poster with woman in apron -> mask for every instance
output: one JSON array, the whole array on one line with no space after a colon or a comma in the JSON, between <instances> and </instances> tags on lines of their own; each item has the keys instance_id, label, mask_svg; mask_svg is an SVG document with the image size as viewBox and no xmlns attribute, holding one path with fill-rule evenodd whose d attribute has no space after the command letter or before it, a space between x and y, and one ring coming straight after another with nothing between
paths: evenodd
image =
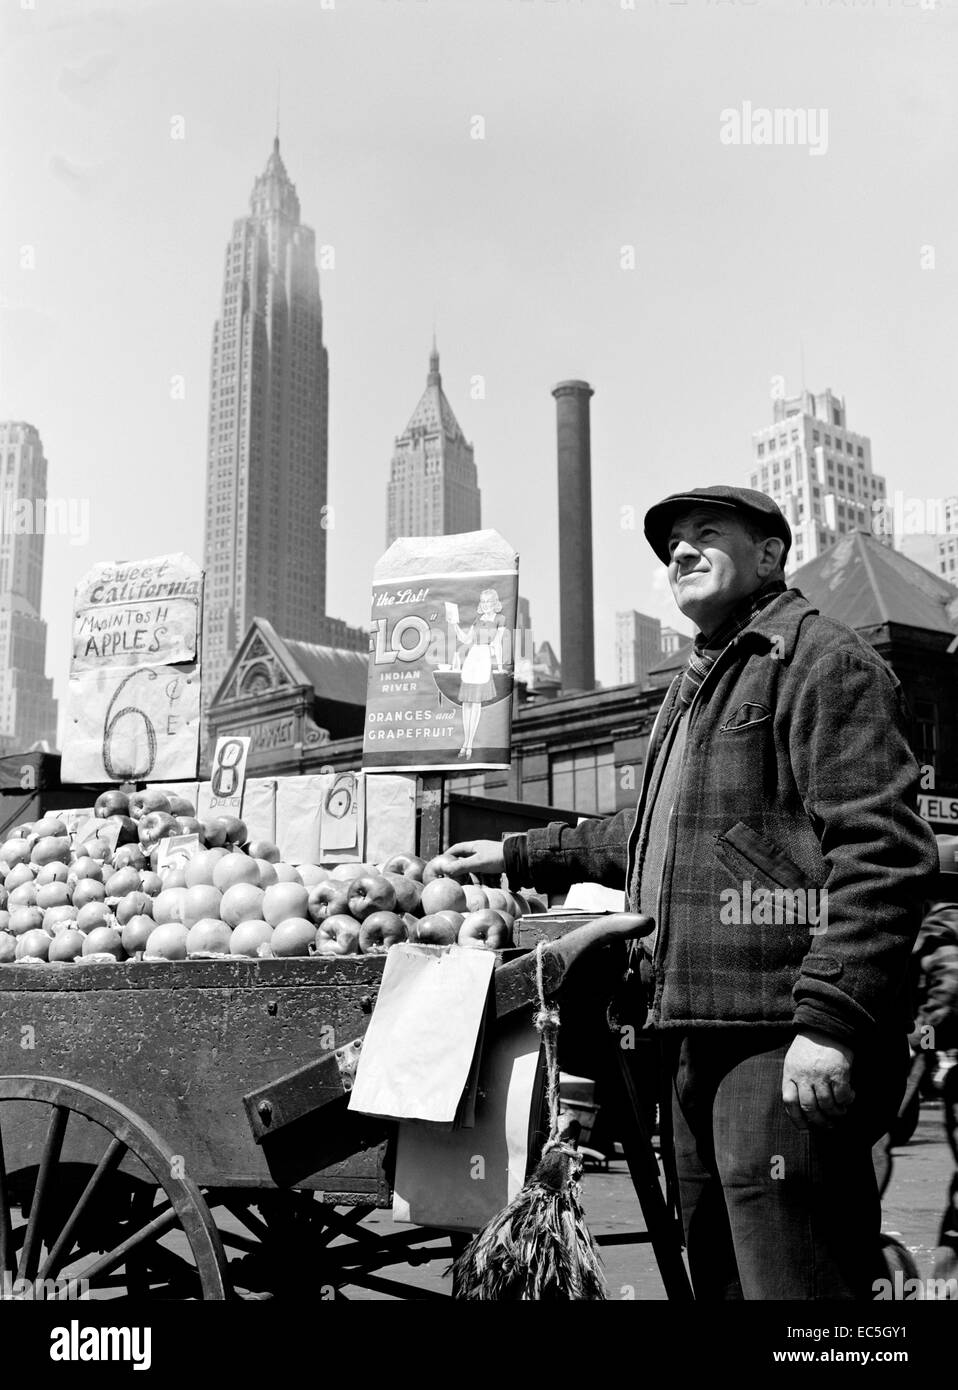
<instances>
[{"instance_id":1,"label":"poster with woman in apron","mask_svg":"<svg viewBox=\"0 0 958 1390\"><path fill-rule=\"evenodd\" d=\"M499 697L493 673L504 674L503 643L507 630L507 623L502 613L503 606L495 588L489 588L481 591L475 620L469 628L456 627L457 639L463 645L457 652L461 673L459 693L463 722L463 744L458 753L458 759L471 759L484 703L495 702Z\"/></svg>"}]
</instances>

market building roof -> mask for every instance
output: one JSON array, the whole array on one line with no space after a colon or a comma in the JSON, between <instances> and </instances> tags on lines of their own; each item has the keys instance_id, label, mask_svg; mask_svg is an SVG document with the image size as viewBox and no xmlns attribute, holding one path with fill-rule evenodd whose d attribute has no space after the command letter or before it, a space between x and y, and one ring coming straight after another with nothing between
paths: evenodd
<instances>
[{"instance_id":1,"label":"market building roof","mask_svg":"<svg viewBox=\"0 0 958 1390\"><path fill-rule=\"evenodd\" d=\"M958 588L884 543L867 531L857 530L847 534L820 555L796 570L790 580L791 587L797 588L824 614L859 631L892 625L945 634L958 634Z\"/></svg>"}]
</instances>

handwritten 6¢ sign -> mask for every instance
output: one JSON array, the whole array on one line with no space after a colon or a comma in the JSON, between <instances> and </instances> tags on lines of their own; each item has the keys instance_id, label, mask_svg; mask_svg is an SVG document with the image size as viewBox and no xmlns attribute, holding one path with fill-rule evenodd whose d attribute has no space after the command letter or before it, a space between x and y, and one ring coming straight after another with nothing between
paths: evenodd
<instances>
[{"instance_id":1,"label":"handwritten 6\u00a2 sign","mask_svg":"<svg viewBox=\"0 0 958 1390\"><path fill-rule=\"evenodd\" d=\"M70 678L69 717L70 732L64 746L62 776L67 781L171 780L195 773L200 714L200 681L195 663L185 667L162 666L80 672Z\"/></svg>"}]
</instances>

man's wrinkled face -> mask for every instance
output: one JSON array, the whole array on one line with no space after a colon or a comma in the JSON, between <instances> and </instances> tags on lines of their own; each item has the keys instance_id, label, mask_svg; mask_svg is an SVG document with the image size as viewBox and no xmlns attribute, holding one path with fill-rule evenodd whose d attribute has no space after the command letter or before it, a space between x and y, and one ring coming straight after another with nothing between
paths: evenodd
<instances>
[{"instance_id":1,"label":"man's wrinkled face","mask_svg":"<svg viewBox=\"0 0 958 1390\"><path fill-rule=\"evenodd\" d=\"M759 587L767 576L768 567L762 563L766 542L751 539L740 516L730 508L705 506L680 514L673 523L668 540L670 585L679 610L706 633L718 626L740 601Z\"/></svg>"}]
</instances>

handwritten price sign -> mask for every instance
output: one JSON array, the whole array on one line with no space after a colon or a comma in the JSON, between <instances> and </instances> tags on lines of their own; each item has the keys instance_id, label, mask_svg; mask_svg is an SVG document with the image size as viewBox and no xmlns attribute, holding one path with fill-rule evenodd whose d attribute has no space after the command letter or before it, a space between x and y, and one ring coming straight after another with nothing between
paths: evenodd
<instances>
[{"instance_id":1,"label":"handwritten price sign","mask_svg":"<svg viewBox=\"0 0 958 1390\"><path fill-rule=\"evenodd\" d=\"M118 562L95 566L78 585L75 605L73 658L69 685L68 714L61 773L64 781L172 780L196 775L200 722L200 675L197 657L203 574L186 556L176 555L138 562Z\"/></svg>"}]
</instances>

